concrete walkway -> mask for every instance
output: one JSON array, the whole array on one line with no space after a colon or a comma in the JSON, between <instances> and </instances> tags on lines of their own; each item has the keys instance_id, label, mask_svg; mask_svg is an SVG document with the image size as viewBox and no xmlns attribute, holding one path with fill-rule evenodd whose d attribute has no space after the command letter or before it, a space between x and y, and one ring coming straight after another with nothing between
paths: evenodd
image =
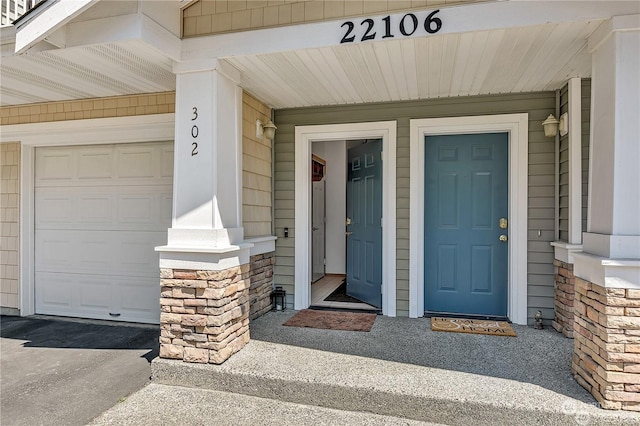
<instances>
[{"instance_id":1,"label":"concrete walkway","mask_svg":"<svg viewBox=\"0 0 640 426\"><path fill-rule=\"evenodd\" d=\"M83 425L148 383L150 376L150 360L157 356L159 329L155 327L111 324L107 322L34 318L2 317L0 325L1 334L0 347L0 424L9 426L30 425Z\"/></svg>"},{"instance_id":2,"label":"concrete walkway","mask_svg":"<svg viewBox=\"0 0 640 426\"><path fill-rule=\"evenodd\" d=\"M606 411L598 408L595 400L571 378L570 365L573 342L549 329L541 331L515 325L518 338L435 332L430 331L429 319L390 318L379 316L370 333L336 331L286 327L281 325L295 312L272 312L251 323L251 343L222 365L199 365L157 359L152 363L153 383L192 387L312 406L444 424L505 425L577 424L640 425L640 415L636 413Z\"/></svg>"}]
</instances>

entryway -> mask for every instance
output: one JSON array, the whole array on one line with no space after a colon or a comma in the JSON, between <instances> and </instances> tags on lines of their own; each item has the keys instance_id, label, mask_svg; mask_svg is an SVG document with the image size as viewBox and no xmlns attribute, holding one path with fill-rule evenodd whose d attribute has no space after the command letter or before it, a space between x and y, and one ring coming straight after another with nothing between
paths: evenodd
<instances>
[{"instance_id":1,"label":"entryway","mask_svg":"<svg viewBox=\"0 0 640 426\"><path fill-rule=\"evenodd\" d=\"M395 316L396 308L395 204L396 200L395 134L397 126L395 121L296 127L295 226L295 310L307 309L316 298L312 293L312 281L320 275L314 265L318 260L313 255L313 247L323 247L318 243L314 243L314 225L312 173L312 155L322 158L326 163L325 181L326 212L325 227L325 275L337 274L346 276L349 288L347 293L357 297L385 315ZM351 189L347 189L346 183L350 180ZM348 159L350 151L352 156L350 165ZM349 198L355 202L347 206ZM322 146L330 150L318 150ZM332 163L336 169L332 172Z\"/></svg>"},{"instance_id":2,"label":"entryway","mask_svg":"<svg viewBox=\"0 0 640 426\"><path fill-rule=\"evenodd\" d=\"M489 133L483 134L425 136L424 270L425 274L424 308L427 313L444 313L498 317L507 317L508 273L508 133Z\"/></svg>"},{"instance_id":3,"label":"entryway","mask_svg":"<svg viewBox=\"0 0 640 426\"><path fill-rule=\"evenodd\" d=\"M350 309L379 310L382 306L382 163L381 156L382 140L377 138L334 141L316 141L312 143L311 173L310 177L312 188L312 251L311 255L312 273L311 306Z\"/></svg>"}]
</instances>

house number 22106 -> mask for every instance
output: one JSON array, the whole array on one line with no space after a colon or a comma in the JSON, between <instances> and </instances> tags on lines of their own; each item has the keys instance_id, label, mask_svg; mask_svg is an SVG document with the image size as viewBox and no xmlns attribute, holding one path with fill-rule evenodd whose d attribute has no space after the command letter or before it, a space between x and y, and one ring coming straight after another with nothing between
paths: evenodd
<instances>
[{"instance_id":1,"label":"house number 22106","mask_svg":"<svg viewBox=\"0 0 640 426\"><path fill-rule=\"evenodd\" d=\"M193 115L191 119L193 123L192 127L191 128L191 137L193 138L191 156L194 156L198 154L198 145L196 141L195 141L197 138L199 134L199 130L195 122L198 118L198 112L197 107L193 107L192 110Z\"/></svg>"},{"instance_id":2,"label":"house number 22106","mask_svg":"<svg viewBox=\"0 0 640 426\"><path fill-rule=\"evenodd\" d=\"M370 18L365 19L360 22L360 29L365 29L359 41L363 42L369 40L392 38L396 35L400 35L406 37L413 35L421 27L418 17L412 13L407 13L399 21L396 28L392 28L391 16L387 16L381 19L384 24L384 33L379 33L374 30L376 22ZM421 25L428 34L437 33L442 27L442 20L435 16L440 10L436 10L427 15ZM340 42L341 44L346 43L351 43L356 41L356 24L352 21L345 21L340 28L345 28L345 32ZM397 30L401 34L393 34Z\"/></svg>"}]
</instances>

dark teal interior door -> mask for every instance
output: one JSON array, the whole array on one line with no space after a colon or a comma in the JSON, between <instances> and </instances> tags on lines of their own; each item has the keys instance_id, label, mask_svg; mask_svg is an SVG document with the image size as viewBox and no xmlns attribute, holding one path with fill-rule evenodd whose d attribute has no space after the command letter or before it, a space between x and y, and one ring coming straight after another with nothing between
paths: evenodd
<instances>
[{"instance_id":1,"label":"dark teal interior door","mask_svg":"<svg viewBox=\"0 0 640 426\"><path fill-rule=\"evenodd\" d=\"M382 307L381 285L382 281L382 163L381 158L382 140L376 139L357 146L348 150L347 212L347 294L378 308Z\"/></svg>"},{"instance_id":2,"label":"dark teal interior door","mask_svg":"<svg viewBox=\"0 0 640 426\"><path fill-rule=\"evenodd\" d=\"M484 134L429 136L425 137L425 197L424 274L425 280L424 303L425 311L494 316L507 316L508 278L508 241L503 241L508 235L508 136L504 133Z\"/></svg>"}]
</instances>

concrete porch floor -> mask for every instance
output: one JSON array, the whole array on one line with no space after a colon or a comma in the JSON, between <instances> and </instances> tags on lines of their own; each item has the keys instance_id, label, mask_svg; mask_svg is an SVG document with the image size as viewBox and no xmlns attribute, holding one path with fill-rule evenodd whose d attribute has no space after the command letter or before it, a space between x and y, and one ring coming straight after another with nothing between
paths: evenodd
<instances>
[{"instance_id":1,"label":"concrete porch floor","mask_svg":"<svg viewBox=\"0 0 640 426\"><path fill-rule=\"evenodd\" d=\"M271 312L251 323L251 343L221 366L192 364L158 358L152 362L152 382L158 384L194 387L313 406L446 424L516 424L520 425L561 424L586 424L637 425L640 421L639 413L609 411L598 408L597 403L571 376L570 365L574 342L549 328L539 331L525 326L513 326L519 337L503 337L431 331L428 319L391 318L378 316L371 332L347 332L281 326L295 311Z\"/></svg>"}]
</instances>

